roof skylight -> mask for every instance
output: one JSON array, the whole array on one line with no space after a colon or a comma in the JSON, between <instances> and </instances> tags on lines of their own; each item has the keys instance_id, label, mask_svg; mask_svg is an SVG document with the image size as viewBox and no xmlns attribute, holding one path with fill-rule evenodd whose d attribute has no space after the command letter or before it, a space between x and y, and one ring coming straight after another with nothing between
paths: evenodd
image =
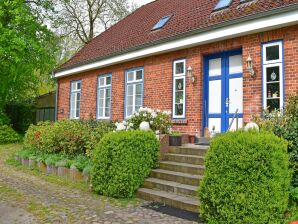
<instances>
[{"instance_id":1,"label":"roof skylight","mask_svg":"<svg viewBox=\"0 0 298 224\"><path fill-rule=\"evenodd\" d=\"M160 29L165 26L168 21L170 20L171 16L166 16L162 18L154 25L155 26L151 29L154 30Z\"/></svg>"},{"instance_id":2,"label":"roof skylight","mask_svg":"<svg viewBox=\"0 0 298 224\"><path fill-rule=\"evenodd\" d=\"M219 10L227 7L230 6L230 5L232 1L233 0L219 0L219 2L218 3L214 9L215 10Z\"/></svg>"}]
</instances>

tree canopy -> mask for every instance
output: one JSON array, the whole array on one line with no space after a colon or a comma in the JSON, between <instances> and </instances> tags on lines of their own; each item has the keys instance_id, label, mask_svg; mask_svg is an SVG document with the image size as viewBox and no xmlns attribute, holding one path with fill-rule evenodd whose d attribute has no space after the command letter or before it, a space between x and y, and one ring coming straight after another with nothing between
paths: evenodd
<instances>
[{"instance_id":1,"label":"tree canopy","mask_svg":"<svg viewBox=\"0 0 298 224\"><path fill-rule=\"evenodd\" d=\"M49 29L38 20L37 16L33 15L32 11L27 3L22 0L2 0L0 3L0 72L1 79L0 98L0 111L6 103L24 100L34 95L38 88L40 83L45 82L48 78L48 72L55 67L56 60L55 55L57 48L57 38Z\"/></svg>"}]
</instances>

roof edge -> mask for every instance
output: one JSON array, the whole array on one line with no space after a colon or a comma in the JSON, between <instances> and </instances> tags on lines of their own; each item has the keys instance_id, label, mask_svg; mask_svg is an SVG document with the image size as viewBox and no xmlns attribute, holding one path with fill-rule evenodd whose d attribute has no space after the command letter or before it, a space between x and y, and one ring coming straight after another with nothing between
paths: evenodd
<instances>
[{"instance_id":1,"label":"roof edge","mask_svg":"<svg viewBox=\"0 0 298 224\"><path fill-rule=\"evenodd\" d=\"M211 31L235 25L244 23L250 21L264 18L268 18L270 16L274 16L286 13L294 12L296 11L298 17L298 4L296 3L289 6L279 8L265 12L239 18L234 20L230 20L216 25L201 29L197 29L184 33L161 39L160 40L151 42L133 47L104 57L100 57L90 60L79 63L63 68L54 70L55 78L59 77L57 74L80 67L88 65L105 60L107 60L115 57L134 52L138 50L144 50L150 47L154 47L162 45L171 41L180 40L184 38L189 38L199 34L203 34ZM77 73L72 73L68 75L76 74ZM144 57L148 57L145 54ZM60 76L65 76L64 74ZM268 26L272 24L268 24ZM225 38L228 39L229 37ZM134 60L136 59L131 59ZM121 63L123 62L118 62ZM107 66L102 66L105 67ZM88 69L91 70L93 69Z\"/></svg>"}]
</instances>

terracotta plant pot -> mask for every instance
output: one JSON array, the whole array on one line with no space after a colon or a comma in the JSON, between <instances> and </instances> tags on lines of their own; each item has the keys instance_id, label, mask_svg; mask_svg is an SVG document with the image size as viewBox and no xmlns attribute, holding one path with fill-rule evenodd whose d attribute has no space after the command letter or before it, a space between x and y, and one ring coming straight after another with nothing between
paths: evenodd
<instances>
[{"instance_id":1,"label":"terracotta plant pot","mask_svg":"<svg viewBox=\"0 0 298 224\"><path fill-rule=\"evenodd\" d=\"M21 162L22 160L22 165L25 166L29 166L29 159L26 159L22 158Z\"/></svg>"},{"instance_id":2,"label":"terracotta plant pot","mask_svg":"<svg viewBox=\"0 0 298 224\"><path fill-rule=\"evenodd\" d=\"M74 168L70 168L70 176L71 180L76 181L82 181L83 179L83 177L82 172L81 172Z\"/></svg>"},{"instance_id":3,"label":"terracotta plant pot","mask_svg":"<svg viewBox=\"0 0 298 224\"><path fill-rule=\"evenodd\" d=\"M69 169L65 167L57 167L57 175L61 177L68 178L69 178Z\"/></svg>"},{"instance_id":4,"label":"terracotta plant pot","mask_svg":"<svg viewBox=\"0 0 298 224\"><path fill-rule=\"evenodd\" d=\"M182 146L182 136L169 136L169 145L172 146Z\"/></svg>"},{"instance_id":5,"label":"terracotta plant pot","mask_svg":"<svg viewBox=\"0 0 298 224\"><path fill-rule=\"evenodd\" d=\"M37 164L35 160L29 159L29 167L32 168L36 167Z\"/></svg>"},{"instance_id":6,"label":"terracotta plant pot","mask_svg":"<svg viewBox=\"0 0 298 224\"><path fill-rule=\"evenodd\" d=\"M41 161L37 163L38 168L40 172L45 173L46 173L47 169L46 165L42 162Z\"/></svg>"}]
</instances>

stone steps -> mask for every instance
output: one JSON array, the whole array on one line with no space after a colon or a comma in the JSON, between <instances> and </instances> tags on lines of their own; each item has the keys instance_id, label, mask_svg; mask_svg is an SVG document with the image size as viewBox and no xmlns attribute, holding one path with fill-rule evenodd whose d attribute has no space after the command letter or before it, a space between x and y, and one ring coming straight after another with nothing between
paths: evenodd
<instances>
[{"instance_id":1,"label":"stone steps","mask_svg":"<svg viewBox=\"0 0 298 224\"><path fill-rule=\"evenodd\" d=\"M205 168L204 163L204 156L208 150L208 146L198 146L189 144L181 147L169 147L169 151L164 155L165 161L161 161L158 169L152 170L149 178L145 180L143 187L138 190L137 195L140 198L150 201L152 201L189 211L194 212L198 212L199 201L197 197L197 190L199 183L203 176Z\"/></svg>"},{"instance_id":2,"label":"stone steps","mask_svg":"<svg viewBox=\"0 0 298 224\"><path fill-rule=\"evenodd\" d=\"M185 195L196 196L197 194L197 186L183 184L172 181L168 181L160 179L154 178L148 178L145 182L143 186L145 187L143 188L156 189L172 193L175 193L179 195Z\"/></svg>"},{"instance_id":3,"label":"stone steps","mask_svg":"<svg viewBox=\"0 0 298 224\"><path fill-rule=\"evenodd\" d=\"M197 175L202 175L204 174L205 166L201 165L197 165L186 163L180 163L169 161L163 161L161 162L160 163L160 169L168 170L178 172L187 173Z\"/></svg>"},{"instance_id":4,"label":"stone steps","mask_svg":"<svg viewBox=\"0 0 298 224\"><path fill-rule=\"evenodd\" d=\"M198 212L199 201L196 197L190 198L192 197L187 197L181 196L176 194L158 190L145 188L140 188L137 193L137 196L145 200L151 201L158 202L162 204L166 204L166 205L174 207L193 212Z\"/></svg>"},{"instance_id":5,"label":"stone steps","mask_svg":"<svg viewBox=\"0 0 298 224\"><path fill-rule=\"evenodd\" d=\"M181 154L180 154L169 153L165 154L165 159L169 161L177 162L182 163L186 163L198 165L203 165L204 163L204 157L202 156L193 155Z\"/></svg>"}]
</instances>

